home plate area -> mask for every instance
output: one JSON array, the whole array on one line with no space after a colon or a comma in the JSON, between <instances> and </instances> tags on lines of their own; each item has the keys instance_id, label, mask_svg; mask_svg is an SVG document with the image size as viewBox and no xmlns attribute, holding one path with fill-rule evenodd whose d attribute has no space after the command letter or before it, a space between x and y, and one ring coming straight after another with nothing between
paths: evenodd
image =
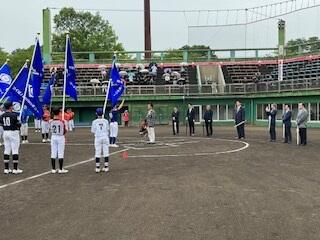
<instances>
[{"instance_id":1,"label":"home plate area","mask_svg":"<svg viewBox=\"0 0 320 240\"><path fill-rule=\"evenodd\" d=\"M149 144L146 140L136 141L132 141L129 139L122 139L122 147L128 150L127 158L143 158L180 157L204 156L208 155L225 154L243 150L250 146L245 142L234 140L220 139L208 138L196 137L192 138L176 137L168 137L164 138L158 138L154 144Z\"/></svg>"}]
</instances>

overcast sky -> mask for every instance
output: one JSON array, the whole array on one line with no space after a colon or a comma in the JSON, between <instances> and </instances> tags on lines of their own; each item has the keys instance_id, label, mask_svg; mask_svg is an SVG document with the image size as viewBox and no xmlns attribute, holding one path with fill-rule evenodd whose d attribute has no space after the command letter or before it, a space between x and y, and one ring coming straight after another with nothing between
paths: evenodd
<instances>
[{"instance_id":1,"label":"overcast sky","mask_svg":"<svg viewBox=\"0 0 320 240\"><path fill-rule=\"evenodd\" d=\"M1 25L0 46L8 51L29 46L33 43L34 36L38 32L42 32L42 9L49 7L56 7L60 8L64 7L106 9L143 9L143 0L30 0L0 0L1 4ZM179 47L185 44L198 42L207 43L211 43L212 47L221 48L226 46L237 47L235 39L243 39L243 30L239 28L235 30L231 28L220 28L208 33L200 31L194 31L190 33L188 38L188 24L193 25L199 23L215 21L216 16L210 16L210 18L206 15L175 13L152 13L152 48L155 50L160 50ZM143 50L144 46L143 27L143 17L142 13L119 13L101 12L101 15L111 23L119 37L119 41L123 43L126 50ZM181 0L151 0L151 9L179 9L183 10L192 9L213 9L242 8L263 5L267 3L271 3L280 2L278 0ZM289 38L298 36L302 34L307 36L312 35L319 34L319 28L320 16L319 9L311 14L296 15L290 25L288 32ZM252 34L251 38L247 41L254 39L254 44L274 45L276 42L276 35L270 33L276 31L276 21L272 20L272 25L266 27L259 25L260 30L264 27L261 33L253 29L247 34ZM301 25L302 20L312 24ZM52 10L52 15L56 14L57 10ZM238 40L238 43L242 44L242 40Z\"/></svg>"}]
</instances>

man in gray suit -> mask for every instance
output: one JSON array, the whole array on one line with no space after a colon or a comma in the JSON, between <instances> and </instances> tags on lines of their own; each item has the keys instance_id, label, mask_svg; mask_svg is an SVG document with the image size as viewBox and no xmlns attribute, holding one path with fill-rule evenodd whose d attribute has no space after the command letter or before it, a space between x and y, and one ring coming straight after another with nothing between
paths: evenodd
<instances>
[{"instance_id":1,"label":"man in gray suit","mask_svg":"<svg viewBox=\"0 0 320 240\"><path fill-rule=\"evenodd\" d=\"M307 126L308 116L308 112L305 107L304 103L299 103L298 108L299 109L296 121L299 132L300 141L300 145L304 145L303 146L307 144Z\"/></svg>"}]
</instances>

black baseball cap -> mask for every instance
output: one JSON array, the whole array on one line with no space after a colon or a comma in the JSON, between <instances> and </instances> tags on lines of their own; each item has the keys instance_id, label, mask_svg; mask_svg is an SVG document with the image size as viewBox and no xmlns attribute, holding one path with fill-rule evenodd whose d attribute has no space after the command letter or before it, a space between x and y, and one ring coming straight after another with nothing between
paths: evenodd
<instances>
[{"instance_id":1,"label":"black baseball cap","mask_svg":"<svg viewBox=\"0 0 320 240\"><path fill-rule=\"evenodd\" d=\"M13 104L11 101L8 101L4 103L4 107L6 110L10 109L11 106L12 108Z\"/></svg>"}]
</instances>

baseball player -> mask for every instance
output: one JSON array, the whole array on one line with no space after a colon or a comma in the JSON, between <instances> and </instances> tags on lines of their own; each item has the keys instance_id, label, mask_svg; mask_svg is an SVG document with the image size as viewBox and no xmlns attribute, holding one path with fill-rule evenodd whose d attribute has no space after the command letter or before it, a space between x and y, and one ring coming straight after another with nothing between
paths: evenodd
<instances>
[{"instance_id":1,"label":"baseball player","mask_svg":"<svg viewBox=\"0 0 320 240\"><path fill-rule=\"evenodd\" d=\"M20 174L24 171L18 168L19 156L20 139L19 132L21 125L18 119L18 115L15 113L13 113L13 104L10 102L6 102L4 105L6 111L0 118L0 125L3 126L4 131L3 135L4 143L4 174L8 174L12 172L14 174ZM9 168L10 156L12 154L13 167L13 171Z\"/></svg>"},{"instance_id":2,"label":"baseball player","mask_svg":"<svg viewBox=\"0 0 320 240\"><path fill-rule=\"evenodd\" d=\"M50 142L49 135L50 126L49 122L51 118L51 115L48 106L44 106L43 109L43 114L41 124L42 137L42 141L43 143Z\"/></svg>"},{"instance_id":3,"label":"baseball player","mask_svg":"<svg viewBox=\"0 0 320 240\"><path fill-rule=\"evenodd\" d=\"M4 129L3 131L3 126L0 126L0 146L2 146L3 133ZM0 108L0 119L1 117L4 113L3 105L1 105Z\"/></svg>"},{"instance_id":4,"label":"baseball player","mask_svg":"<svg viewBox=\"0 0 320 240\"><path fill-rule=\"evenodd\" d=\"M64 116L64 120L67 130L70 131L69 128L70 115L68 111L66 110L65 109Z\"/></svg>"},{"instance_id":5,"label":"baseball player","mask_svg":"<svg viewBox=\"0 0 320 240\"><path fill-rule=\"evenodd\" d=\"M116 106L111 110L109 114L110 124L110 147L120 147L116 144L118 133L118 118L119 112L121 109L124 103L124 99L121 104L117 108Z\"/></svg>"},{"instance_id":6,"label":"baseball player","mask_svg":"<svg viewBox=\"0 0 320 240\"><path fill-rule=\"evenodd\" d=\"M39 132L40 134L41 130L41 119L39 119L35 117L34 120L35 131L36 133Z\"/></svg>"},{"instance_id":7,"label":"baseball player","mask_svg":"<svg viewBox=\"0 0 320 240\"><path fill-rule=\"evenodd\" d=\"M32 114L29 109L25 106L21 116L21 127L20 131L22 144L29 143L28 138L28 124L29 116L33 115Z\"/></svg>"},{"instance_id":8,"label":"baseball player","mask_svg":"<svg viewBox=\"0 0 320 240\"><path fill-rule=\"evenodd\" d=\"M54 117L53 118L49 123L51 135L51 160L52 168L51 172L54 174L58 172L60 174L64 174L68 172L68 170L64 169L63 166L64 159L65 141L65 135L67 131L64 121L60 120L59 117L60 110L58 109L54 109L53 112ZM58 157L59 165L59 169L57 172L56 167L56 160Z\"/></svg>"},{"instance_id":9,"label":"baseball player","mask_svg":"<svg viewBox=\"0 0 320 240\"><path fill-rule=\"evenodd\" d=\"M104 159L104 166L102 169L103 172L108 172L109 170L109 124L108 120L104 119L103 114L103 109L99 107L96 111L97 119L92 122L91 131L94 134L95 138L94 143L95 147L95 151L96 165L95 172L98 173L101 171L100 166L100 162L101 152Z\"/></svg>"},{"instance_id":10,"label":"baseball player","mask_svg":"<svg viewBox=\"0 0 320 240\"><path fill-rule=\"evenodd\" d=\"M73 131L75 127L74 122L74 115L75 115L71 108L69 108L68 107L67 112L69 116L68 129L68 131Z\"/></svg>"}]
</instances>

